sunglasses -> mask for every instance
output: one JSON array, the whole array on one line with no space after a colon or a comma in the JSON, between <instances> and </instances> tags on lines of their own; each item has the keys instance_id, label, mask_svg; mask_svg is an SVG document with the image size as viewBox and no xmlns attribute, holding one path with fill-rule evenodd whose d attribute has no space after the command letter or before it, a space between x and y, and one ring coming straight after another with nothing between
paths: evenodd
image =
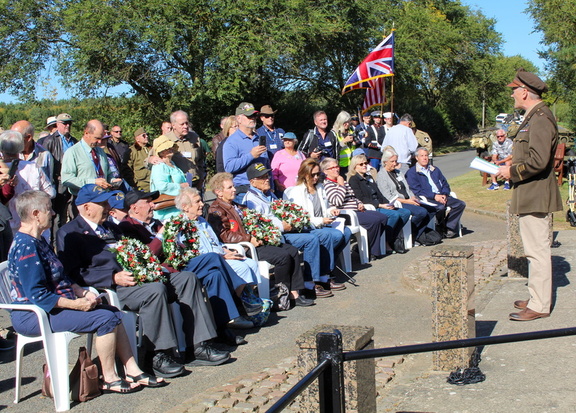
<instances>
[{"instance_id":1,"label":"sunglasses","mask_svg":"<svg viewBox=\"0 0 576 413\"><path fill-rule=\"evenodd\" d=\"M113 130L110 132L115 133L122 133L122 130Z\"/></svg>"},{"instance_id":2,"label":"sunglasses","mask_svg":"<svg viewBox=\"0 0 576 413\"><path fill-rule=\"evenodd\" d=\"M358 163L357 166L365 166L369 163L365 162L361 162L363 163Z\"/></svg>"},{"instance_id":3,"label":"sunglasses","mask_svg":"<svg viewBox=\"0 0 576 413\"><path fill-rule=\"evenodd\" d=\"M314 177L319 177L320 175L320 173L312 173L311 176Z\"/></svg>"},{"instance_id":4,"label":"sunglasses","mask_svg":"<svg viewBox=\"0 0 576 413\"><path fill-rule=\"evenodd\" d=\"M59 122L65 125L70 125L73 123L70 121L63 121Z\"/></svg>"},{"instance_id":5,"label":"sunglasses","mask_svg":"<svg viewBox=\"0 0 576 413\"><path fill-rule=\"evenodd\" d=\"M252 120L257 119L258 115L257 114L253 114L248 116L246 115L245 115L247 118Z\"/></svg>"},{"instance_id":6,"label":"sunglasses","mask_svg":"<svg viewBox=\"0 0 576 413\"><path fill-rule=\"evenodd\" d=\"M497 137L504 137L507 135L497 135Z\"/></svg>"},{"instance_id":7,"label":"sunglasses","mask_svg":"<svg viewBox=\"0 0 576 413\"><path fill-rule=\"evenodd\" d=\"M276 116L273 114L264 114L260 115L266 118L273 118Z\"/></svg>"}]
</instances>

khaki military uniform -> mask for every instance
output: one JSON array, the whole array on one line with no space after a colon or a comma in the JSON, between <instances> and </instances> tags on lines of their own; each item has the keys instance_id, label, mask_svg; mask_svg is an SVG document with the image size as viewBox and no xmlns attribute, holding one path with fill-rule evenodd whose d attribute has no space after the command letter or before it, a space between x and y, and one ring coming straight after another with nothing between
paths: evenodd
<instances>
[{"instance_id":1,"label":"khaki military uniform","mask_svg":"<svg viewBox=\"0 0 576 413\"><path fill-rule=\"evenodd\" d=\"M427 149L430 155L432 155L432 140L428 133L425 132L417 129L415 133L414 134L418 142L418 146Z\"/></svg>"},{"instance_id":2,"label":"khaki military uniform","mask_svg":"<svg viewBox=\"0 0 576 413\"><path fill-rule=\"evenodd\" d=\"M555 177L553 165L558 138L557 124L552 113L544 103L540 102L528 112L513 139L512 165L510 171L514 190L512 194L511 212L520 215L520 232L526 256L530 262L528 287L530 294L528 308L539 313L549 313L552 294L552 273L550 244L548 235L549 231L546 214L562 210L562 203Z\"/></svg>"}]
</instances>

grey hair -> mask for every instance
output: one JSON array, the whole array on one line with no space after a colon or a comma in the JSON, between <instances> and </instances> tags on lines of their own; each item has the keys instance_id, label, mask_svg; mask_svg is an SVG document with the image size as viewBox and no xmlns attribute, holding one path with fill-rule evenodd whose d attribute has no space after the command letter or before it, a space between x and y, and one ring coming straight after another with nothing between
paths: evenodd
<instances>
[{"instance_id":1,"label":"grey hair","mask_svg":"<svg viewBox=\"0 0 576 413\"><path fill-rule=\"evenodd\" d=\"M425 151L428 155L429 153L428 149L424 148L426 147L418 147L416 151L416 156L418 156L421 151Z\"/></svg>"},{"instance_id":2,"label":"grey hair","mask_svg":"<svg viewBox=\"0 0 576 413\"><path fill-rule=\"evenodd\" d=\"M195 195L200 195L196 188L189 187L181 188L179 193L175 199L175 204L176 208L182 211L184 207L185 207L191 204L191 197Z\"/></svg>"},{"instance_id":3,"label":"grey hair","mask_svg":"<svg viewBox=\"0 0 576 413\"><path fill-rule=\"evenodd\" d=\"M223 183L228 180L233 181L233 175L229 173L225 172L222 172L215 174L210 180L208 184L208 188L213 191L222 190L223 188Z\"/></svg>"},{"instance_id":4,"label":"grey hair","mask_svg":"<svg viewBox=\"0 0 576 413\"><path fill-rule=\"evenodd\" d=\"M407 113L401 116L403 117L400 118L400 122L412 122L413 120L412 116L409 114Z\"/></svg>"},{"instance_id":5,"label":"grey hair","mask_svg":"<svg viewBox=\"0 0 576 413\"><path fill-rule=\"evenodd\" d=\"M24 150L24 142L22 134L20 132L12 130L8 130L0 134L0 151L4 153L12 155L16 155L20 153Z\"/></svg>"},{"instance_id":6,"label":"grey hair","mask_svg":"<svg viewBox=\"0 0 576 413\"><path fill-rule=\"evenodd\" d=\"M328 157L326 157L321 161L320 166L321 170L324 171L328 168L328 165L332 163L336 163L336 165L338 165L338 161L336 159Z\"/></svg>"},{"instance_id":7,"label":"grey hair","mask_svg":"<svg viewBox=\"0 0 576 413\"><path fill-rule=\"evenodd\" d=\"M37 210L45 212L51 209L51 200L49 195L42 191L36 190L28 190L18 195L15 200L15 209L22 222L28 222L32 216L33 211Z\"/></svg>"},{"instance_id":8,"label":"grey hair","mask_svg":"<svg viewBox=\"0 0 576 413\"><path fill-rule=\"evenodd\" d=\"M184 115L189 120L188 114L185 112L181 110L178 110L170 114L170 123L173 124L176 122L176 117L179 115Z\"/></svg>"},{"instance_id":9,"label":"grey hair","mask_svg":"<svg viewBox=\"0 0 576 413\"><path fill-rule=\"evenodd\" d=\"M333 129L337 132L342 133L347 132L343 130L343 124L347 122L350 122L351 116L348 112L344 111L341 111L338 115L333 125Z\"/></svg>"},{"instance_id":10,"label":"grey hair","mask_svg":"<svg viewBox=\"0 0 576 413\"><path fill-rule=\"evenodd\" d=\"M398 156L397 152L395 150L392 146L388 145L382 151L383 154L381 160L382 162L386 162L392 158L394 156Z\"/></svg>"},{"instance_id":11,"label":"grey hair","mask_svg":"<svg viewBox=\"0 0 576 413\"><path fill-rule=\"evenodd\" d=\"M356 171L355 169L358 164L362 162L367 162L367 158L364 154L360 154L352 157L350 163L348 171L349 178L350 177L358 173Z\"/></svg>"}]
</instances>

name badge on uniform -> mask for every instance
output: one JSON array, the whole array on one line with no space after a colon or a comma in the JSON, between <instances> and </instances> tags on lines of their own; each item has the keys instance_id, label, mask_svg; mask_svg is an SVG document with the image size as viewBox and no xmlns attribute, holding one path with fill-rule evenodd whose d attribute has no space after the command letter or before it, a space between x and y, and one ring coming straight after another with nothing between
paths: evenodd
<instances>
[{"instance_id":1,"label":"name badge on uniform","mask_svg":"<svg viewBox=\"0 0 576 413\"><path fill-rule=\"evenodd\" d=\"M185 152L181 152L182 156L186 158L190 158L192 157L192 153L188 151L183 151Z\"/></svg>"},{"instance_id":2,"label":"name badge on uniform","mask_svg":"<svg viewBox=\"0 0 576 413\"><path fill-rule=\"evenodd\" d=\"M329 141L325 143L324 146L327 147L332 147L332 145L331 141Z\"/></svg>"}]
</instances>

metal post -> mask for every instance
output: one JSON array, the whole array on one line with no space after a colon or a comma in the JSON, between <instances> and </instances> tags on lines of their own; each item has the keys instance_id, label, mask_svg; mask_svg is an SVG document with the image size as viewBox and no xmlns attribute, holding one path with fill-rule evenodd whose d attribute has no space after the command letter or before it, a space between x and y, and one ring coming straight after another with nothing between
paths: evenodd
<instances>
[{"instance_id":1,"label":"metal post","mask_svg":"<svg viewBox=\"0 0 576 413\"><path fill-rule=\"evenodd\" d=\"M342 352L343 354L342 335L339 330L334 330L333 333L318 333L316 337L317 345L317 357L319 363L326 359L331 361L330 365L319 377L319 397L320 413L326 413L330 412L337 413L342 413L345 411L344 398L344 377Z\"/></svg>"}]
</instances>

